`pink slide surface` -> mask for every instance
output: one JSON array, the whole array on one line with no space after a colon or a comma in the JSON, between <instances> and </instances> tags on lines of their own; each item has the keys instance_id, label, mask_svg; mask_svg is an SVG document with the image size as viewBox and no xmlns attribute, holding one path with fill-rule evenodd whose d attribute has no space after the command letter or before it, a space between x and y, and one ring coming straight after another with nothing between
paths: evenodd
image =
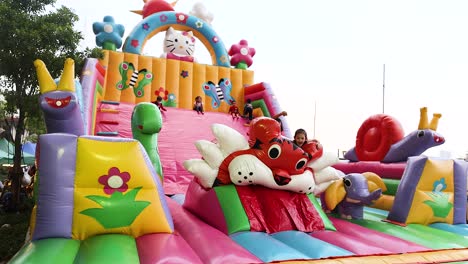
<instances>
[{"instance_id":1,"label":"pink slide surface","mask_svg":"<svg viewBox=\"0 0 468 264\"><path fill-rule=\"evenodd\" d=\"M163 166L164 182L164 188L165 194L185 194L188 187L193 177L183 166L185 159L202 158L194 144L197 140L203 139L215 142L215 138L211 131L212 124L224 124L236 130L247 137L248 126L245 126L246 119L241 118L235 121L228 113L212 112L205 112L203 116L192 110L167 107L167 111L162 113L163 121L162 129L158 136L158 146L161 162ZM131 117L134 105L122 103L118 106L106 106L106 108L115 108L119 110L119 114L100 113L97 117L96 127L96 131L117 131L120 137L132 138L131 123ZM118 117L118 124L111 125L98 122L101 120L116 120Z\"/></svg>"},{"instance_id":2,"label":"pink slide surface","mask_svg":"<svg viewBox=\"0 0 468 264\"><path fill-rule=\"evenodd\" d=\"M225 113L211 112L207 112L203 115L199 115L195 111L183 109L167 108L169 110L163 113L163 127L158 137L158 146L161 161L163 165L164 183L164 190L166 194L185 194L188 187L193 177L182 165L185 160L202 157L194 145L195 141L203 139L215 142L215 138L211 131L212 124L224 124L236 130L247 137L247 132L248 128L245 124L245 120L241 118L238 120L233 120L231 116Z\"/></svg>"}]
</instances>

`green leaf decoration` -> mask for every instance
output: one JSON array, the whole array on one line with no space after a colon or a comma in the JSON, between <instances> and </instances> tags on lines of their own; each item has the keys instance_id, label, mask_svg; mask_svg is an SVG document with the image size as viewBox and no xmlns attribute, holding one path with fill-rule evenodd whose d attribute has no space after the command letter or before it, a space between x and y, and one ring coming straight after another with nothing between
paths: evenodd
<instances>
[{"instance_id":1,"label":"green leaf decoration","mask_svg":"<svg viewBox=\"0 0 468 264\"><path fill-rule=\"evenodd\" d=\"M89 195L91 196L86 196L86 198L87 198L99 204L99 205L103 206L109 202L110 198L110 197L99 196L95 195Z\"/></svg>"},{"instance_id":2,"label":"green leaf decoration","mask_svg":"<svg viewBox=\"0 0 468 264\"><path fill-rule=\"evenodd\" d=\"M141 213L151 202L145 201L135 201L136 196L142 187L138 187L125 194L119 192L115 192L109 197L91 195L86 197L102 206L102 208L93 208L85 209L79 213L92 217L106 229L125 227L129 227Z\"/></svg>"},{"instance_id":3,"label":"green leaf decoration","mask_svg":"<svg viewBox=\"0 0 468 264\"><path fill-rule=\"evenodd\" d=\"M449 200L449 195L445 193L440 192L434 193L436 192L428 192L427 195L430 196L432 200L428 200L424 201L424 204L428 205L432 210L435 217L446 218L450 212L453 207L453 205Z\"/></svg>"},{"instance_id":4,"label":"green leaf decoration","mask_svg":"<svg viewBox=\"0 0 468 264\"><path fill-rule=\"evenodd\" d=\"M131 190L125 195L121 195L127 199L135 200L133 199L135 199L137 194L142 187L138 187L136 188Z\"/></svg>"}]
</instances>

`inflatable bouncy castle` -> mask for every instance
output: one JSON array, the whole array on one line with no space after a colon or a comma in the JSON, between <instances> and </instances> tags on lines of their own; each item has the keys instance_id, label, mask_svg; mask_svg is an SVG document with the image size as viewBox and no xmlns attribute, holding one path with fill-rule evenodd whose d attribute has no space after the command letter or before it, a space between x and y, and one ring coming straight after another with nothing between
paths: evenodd
<instances>
[{"instance_id":1,"label":"inflatable bouncy castle","mask_svg":"<svg viewBox=\"0 0 468 264\"><path fill-rule=\"evenodd\" d=\"M286 120L282 124L271 118L282 110L271 86L264 82L254 82L254 72L248 69L256 52L245 39L227 49L211 25L212 16L202 17L200 12L182 13L163 0L148 0L140 12L142 19L123 41L125 30L118 20L108 16L93 25L97 45L104 49L104 59L87 59L79 82L74 80L74 61L67 58L61 77L54 79L48 72L47 63L39 60L34 61L41 90L40 105L45 117L47 133L40 136L37 154L36 204L32 213L28 240L10 263L320 263L421 263L468 261L466 213L466 182L468 166L463 162L424 157L419 147L404 142L403 133L394 128L395 135L375 159L364 160L358 145L375 148L375 138L388 138L377 133L373 126L396 122L385 116L365 127L371 134L365 134L354 151L349 151L350 167L360 161L403 165L397 186L388 184L385 174L367 167L361 171L355 167L347 170L315 140L299 147L292 142ZM147 56L141 54L146 42L158 33L165 34L162 54ZM241 108L247 100L251 101L255 118L250 122L244 118L234 118L228 113L234 102ZM419 139L432 138L439 145L444 139L435 133L435 126L422 117L422 124L415 137ZM212 65L198 64L194 49L199 40L211 53ZM376 208L392 188L394 193L386 209ZM203 111L193 111L196 96L202 97Z\"/></svg>"}]
</instances>

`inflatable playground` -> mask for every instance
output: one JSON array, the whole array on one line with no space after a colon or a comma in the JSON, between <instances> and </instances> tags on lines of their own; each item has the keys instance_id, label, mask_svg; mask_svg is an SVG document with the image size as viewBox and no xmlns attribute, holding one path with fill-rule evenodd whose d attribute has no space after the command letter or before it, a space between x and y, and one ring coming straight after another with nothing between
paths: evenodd
<instances>
[{"instance_id":1,"label":"inflatable playground","mask_svg":"<svg viewBox=\"0 0 468 264\"><path fill-rule=\"evenodd\" d=\"M380 114L369 117L357 132L355 147L346 153L346 161L341 161L315 140L299 147L292 142L287 120L282 117L282 126L272 117L282 110L271 86L264 82L254 82L254 71L248 70L256 51L244 39L228 48L210 25L210 18L176 11L174 6L162 0L148 0L140 12L143 18L123 42L124 28L111 16L93 24L97 45L104 50L104 59L87 59L79 81L75 81L74 62L70 59L65 60L63 74L56 79L49 74L46 63L38 59L34 62L41 91L40 105L45 117L47 133L40 136L36 154L35 206L32 213L28 240L9 263L450 263L468 261L467 188L468 164L464 161L423 156L424 150L444 143L445 139L436 130L441 114L435 114L429 122L427 108L421 108L418 129L406 135L396 118ZM141 55L146 41L159 33L165 34L163 54L154 56ZM255 118L250 122L243 117L235 118L228 112L233 105L243 106L247 100L251 101ZM191 46L199 40L211 53L212 65L198 64ZM201 96L204 109L201 113L193 110L196 96ZM155 104L160 96L162 105Z\"/></svg>"}]
</instances>

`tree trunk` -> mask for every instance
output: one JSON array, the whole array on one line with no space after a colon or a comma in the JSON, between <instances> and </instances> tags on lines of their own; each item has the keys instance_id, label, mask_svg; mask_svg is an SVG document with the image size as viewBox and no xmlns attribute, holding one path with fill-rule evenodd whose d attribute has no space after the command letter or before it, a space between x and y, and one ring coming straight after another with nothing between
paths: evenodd
<instances>
[{"instance_id":1,"label":"tree trunk","mask_svg":"<svg viewBox=\"0 0 468 264\"><path fill-rule=\"evenodd\" d=\"M21 142L22 136L24 132L24 115L22 109L19 109L19 116L16 128L15 141L14 163L13 169L10 176L12 181L13 203L14 208L19 209L20 201L21 181L24 174L21 166L22 160L22 146Z\"/></svg>"}]
</instances>

